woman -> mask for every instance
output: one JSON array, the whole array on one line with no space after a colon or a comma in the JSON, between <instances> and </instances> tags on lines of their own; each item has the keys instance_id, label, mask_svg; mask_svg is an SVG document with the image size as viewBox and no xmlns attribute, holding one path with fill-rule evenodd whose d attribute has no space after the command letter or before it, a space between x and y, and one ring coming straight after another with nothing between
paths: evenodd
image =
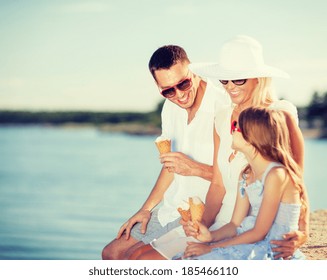
<instances>
[{"instance_id":1,"label":"woman","mask_svg":"<svg viewBox=\"0 0 327 280\"><path fill-rule=\"evenodd\" d=\"M297 164L303 169L304 159L304 142L302 134L298 126L298 119L296 107L288 101L276 99L273 92L272 83L272 77L288 78L288 74L278 69L265 64L261 44L249 36L237 36L224 44L220 50L218 63L206 63L190 64L189 69L200 76L211 80L222 85L231 99L231 104L216 112L215 126L214 173L206 198L206 205L202 223L211 229L217 229L230 221L235 203L239 174L248 162L241 152L235 152L232 148L231 124L238 121L240 113L247 108L254 106L261 106L282 111L285 116L290 136L292 155ZM273 250L281 254L276 254L276 258L291 258L293 254L306 240L309 233L309 210L306 215L299 222L299 230L284 234L284 240L272 241L277 246ZM161 255L150 247L146 247L133 257L140 259L163 259ZM187 236L195 236L194 232L189 231L190 224L181 221ZM226 193L222 202L219 200L223 188ZM307 192L304 188L304 198L308 206Z\"/></svg>"}]
</instances>

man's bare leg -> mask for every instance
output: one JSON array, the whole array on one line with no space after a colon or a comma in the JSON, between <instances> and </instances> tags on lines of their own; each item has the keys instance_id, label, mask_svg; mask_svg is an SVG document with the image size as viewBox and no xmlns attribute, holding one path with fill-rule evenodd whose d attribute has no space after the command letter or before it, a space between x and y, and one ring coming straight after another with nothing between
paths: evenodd
<instances>
[{"instance_id":1,"label":"man's bare leg","mask_svg":"<svg viewBox=\"0 0 327 280\"><path fill-rule=\"evenodd\" d=\"M127 253L129 250L131 248L136 244L140 242L140 241L137 240L130 236L129 239L125 239L125 234L124 234L120 237L122 238L112 240L110 243L105 246L102 252L102 259L105 260L123 260L128 258L125 256L129 256L130 253ZM143 244L143 245L145 244L141 242Z\"/></svg>"},{"instance_id":2,"label":"man's bare leg","mask_svg":"<svg viewBox=\"0 0 327 280\"><path fill-rule=\"evenodd\" d=\"M132 259L131 256L133 255L137 255L139 250L140 250L141 252L143 247L148 248L150 248L147 246L150 246L152 250L152 246L150 245L146 245L141 241L139 241L139 242L132 246L125 252L124 259Z\"/></svg>"},{"instance_id":3,"label":"man's bare leg","mask_svg":"<svg viewBox=\"0 0 327 280\"><path fill-rule=\"evenodd\" d=\"M153 250L152 246L149 244L142 246L135 250L134 251L129 257L128 259L131 260L136 260L143 254L150 250Z\"/></svg>"},{"instance_id":4,"label":"man's bare leg","mask_svg":"<svg viewBox=\"0 0 327 280\"><path fill-rule=\"evenodd\" d=\"M164 257L159 253L155 250L154 250L150 244L146 245L144 245L139 247L133 251L133 252L129 257L128 259L131 260L166 260L166 258Z\"/></svg>"},{"instance_id":5,"label":"man's bare leg","mask_svg":"<svg viewBox=\"0 0 327 280\"><path fill-rule=\"evenodd\" d=\"M152 248L146 251L142 254L137 257L137 260L167 260L166 258L162 256L162 255Z\"/></svg>"}]
</instances>

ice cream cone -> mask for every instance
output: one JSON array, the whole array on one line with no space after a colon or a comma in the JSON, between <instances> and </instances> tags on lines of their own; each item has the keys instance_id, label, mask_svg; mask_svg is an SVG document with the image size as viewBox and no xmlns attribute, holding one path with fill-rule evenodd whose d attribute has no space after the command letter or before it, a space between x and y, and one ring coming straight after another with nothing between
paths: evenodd
<instances>
[{"instance_id":1,"label":"ice cream cone","mask_svg":"<svg viewBox=\"0 0 327 280\"><path fill-rule=\"evenodd\" d=\"M161 137L160 138L159 136L155 142L156 145L158 149L160 154L167 153L167 152L171 152L171 140L169 139L165 139Z\"/></svg>"},{"instance_id":2,"label":"ice cream cone","mask_svg":"<svg viewBox=\"0 0 327 280\"><path fill-rule=\"evenodd\" d=\"M180 207L177 209L181 216L183 220L184 221L186 222L191 220L191 216L190 209L186 210L185 210Z\"/></svg>"},{"instance_id":3,"label":"ice cream cone","mask_svg":"<svg viewBox=\"0 0 327 280\"><path fill-rule=\"evenodd\" d=\"M179 207L177 209L181 216L184 221L192 221L194 225L194 227L198 229L199 227L197 223L201 221L204 212L205 206L204 204L199 197L195 196L196 197L189 197L189 201L187 203L185 200L183 206Z\"/></svg>"},{"instance_id":4,"label":"ice cream cone","mask_svg":"<svg viewBox=\"0 0 327 280\"><path fill-rule=\"evenodd\" d=\"M191 215L191 219L194 224L195 227L198 228L198 226L197 222L200 222L202 218L205 208L205 206L201 199L197 197L190 197L189 199L190 211Z\"/></svg>"}]
</instances>

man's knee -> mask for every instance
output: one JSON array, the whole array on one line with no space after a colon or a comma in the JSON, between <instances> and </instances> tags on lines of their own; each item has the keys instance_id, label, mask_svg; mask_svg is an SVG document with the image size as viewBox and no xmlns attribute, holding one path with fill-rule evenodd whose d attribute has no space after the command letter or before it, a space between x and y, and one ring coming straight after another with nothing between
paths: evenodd
<instances>
[{"instance_id":1,"label":"man's knee","mask_svg":"<svg viewBox=\"0 0 327 280\"><path fill-rule=\"evenodd\" d=\"M116 239L112 241L107 245L106 245L102 251L102 259L105 260L122 260L126 259L126 252L138 242L138 241L131 237L126 240L123 235L120 239Z\"/></svg>"},{"instance_id":2,"label":"man's knee","mask_svg":"<svg viewBox=\"0 0 327 280\"><path fill-rule=\"evenodd\" d=\"M118 259L117 251L113 249L116 247L114 243L114 241L112 241L112 242L108 244L103 248L102 253L102 259L105 260L113 260Z\"/></svg>"},{"instance_id":3,"label":"man's knee","mask_svg":"<svg viewBox=\"0 0 327 280\"><path fill-rule=\"evenodd\" d=\"M102 253L102 259L105 260L119 260L124 258L124 247L121 241L119 240L113 240L103 248Z\"/></svg>"},{"instance_id":4,"label":"man's knee","mask_svg":"<svg viewBox=\"0 0 327 280\"><path fill-rule=\"evenodd\" d=\"M139 250L139 248L144 246L145 244L141 241L136 242L133 246L132 246L127 249L124 253L124 259L126 259L126 260L131 258L131 257L135 252Z\"/></svg>"},{"instance_id":5,"label":"man's knee","mask_svg":"<svg viewBox=\"0 0 327 280\"><path fill-rule=\"evenodd\" d=\"M137 248L133 247L128 250L125 254L128 260L137 260L139 257L140 256L149 250L152 249L152 246L149 244L146 245L142 243L138 243L137 246Z\"/></svg>"}]
</instances>

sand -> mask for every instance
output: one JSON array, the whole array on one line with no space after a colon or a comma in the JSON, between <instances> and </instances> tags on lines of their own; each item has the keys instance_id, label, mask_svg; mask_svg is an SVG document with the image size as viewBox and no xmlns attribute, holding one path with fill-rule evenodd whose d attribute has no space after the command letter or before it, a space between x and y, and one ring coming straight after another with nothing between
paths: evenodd
<instances>
[{"instance_id":1,"label":"sand","mask_svg":"<svg viewBox=\"0 0 327 280\"><path fill-rule=\"evenodd\" d=\"M306 244L301 247L301 251L305 254L308 260L327 260L327 232L326 234L327 228L327 210L318 210L310 214L310 234L309 239Z\"/></svg>"}]
</instances>

